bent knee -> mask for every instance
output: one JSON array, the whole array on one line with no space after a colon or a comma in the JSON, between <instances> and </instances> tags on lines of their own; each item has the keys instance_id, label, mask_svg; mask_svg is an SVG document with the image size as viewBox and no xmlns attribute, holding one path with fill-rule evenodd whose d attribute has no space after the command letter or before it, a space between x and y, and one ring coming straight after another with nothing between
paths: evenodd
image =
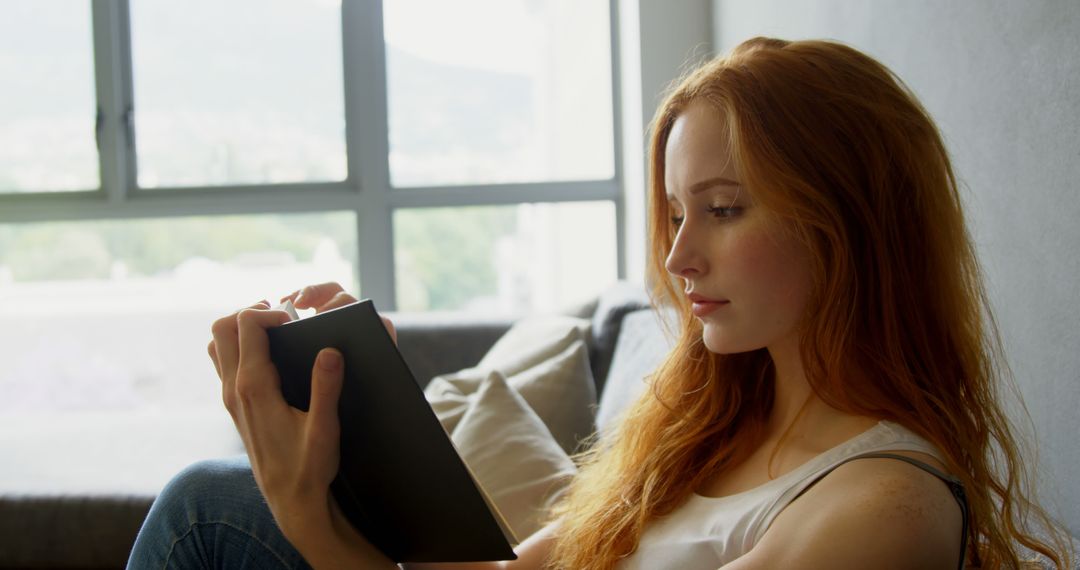
<instances>
[{"instance_id":1,"label":"bent knee","mask_svg":"<svg viewBox=\"0 0 1080 570\"><path fill-rule=\"evenodd\" d=\"M258 568L269 567L281 563L290 568L304 568L303 559L289 544L277 527L271 513L256 484L246 456L241 458L201 461L182 470L167 484L153 504L132 550L128 568L207 567L205 560L226 560L223 567L238 567L227 561L235 559L267 561L253 564Z\"/></svg>"},{"instance_id":2,"label":"bent knee","mask_svg":"<svg viewBox=\"0 0 1080 570\"><path fill-rule=\"evenodd\" d=\"M248 511L265 507L261 494L255 482L250 466L245 458L200 461L185 468L170 480L154 502L156 508L170 512L173 517L181 515L190 522L209 522L219 520L231 513Z\"/></svg>"}]
</instances>

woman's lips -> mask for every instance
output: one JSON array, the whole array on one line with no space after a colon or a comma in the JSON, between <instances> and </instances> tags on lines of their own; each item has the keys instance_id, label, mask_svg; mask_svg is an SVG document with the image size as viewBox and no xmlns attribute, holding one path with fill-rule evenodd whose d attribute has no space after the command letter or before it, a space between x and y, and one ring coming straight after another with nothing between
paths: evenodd
<instances>
[{"instance_id":1,"label":"woman's lips","mask_svg":"<svg viewBox=\"0 0 1080 570\"><path fill-rule=\"evenodd\" d=\"M692 301L692 313L699 318L707 316L716 310L730 303L729 301Z\"/></svg>"},{"instance_id":2,"label":"woman's lips","mask_svg":"<svg viewBox=\"0 0 1080 570\"><path fill-rule=\"evenodd\" d=\"M725 305L729 304L729 301L725 299L714 299L705 297L695 293L689 293L688 298L692 304L692 313L698 317L703 317L709 314Z\"/></svg>"}]
</instances>

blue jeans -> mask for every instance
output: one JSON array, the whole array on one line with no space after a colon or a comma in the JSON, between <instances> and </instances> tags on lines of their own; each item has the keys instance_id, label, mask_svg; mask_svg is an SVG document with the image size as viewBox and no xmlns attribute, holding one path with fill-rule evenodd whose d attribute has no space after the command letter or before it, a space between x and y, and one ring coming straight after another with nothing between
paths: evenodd
<instances>
[{"instance_id":1,"label":"blue jeans","mask_svg":"<svg viewBox=\"0 0 1080 570\"><path fill-rule=\"evenodd\" d=\"M308 565L281 533L255 482L247 457L207 461L192 465L173 478L154 502L137 538L126 568L135 570L172 568L183 569L309 569Z\"/></svg>"}]
</instances>

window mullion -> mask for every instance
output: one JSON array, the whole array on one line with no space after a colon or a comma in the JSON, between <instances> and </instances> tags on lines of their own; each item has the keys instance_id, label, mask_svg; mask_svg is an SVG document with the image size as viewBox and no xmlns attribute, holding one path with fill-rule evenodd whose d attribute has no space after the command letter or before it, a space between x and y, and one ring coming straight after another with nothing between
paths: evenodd
<instances>
[{"instance_id":1,"label":"window mullion","mask_svg":"<svg viewBox=\"0 0 1080 570\"><path fill-rule=\"evenodd\" d=\"M396 189L390 197L391 208L426 207L458 207L549 202L596 201L619 201L619 185L614 180L596 180L592 181L571 181L507 184L491 184L431 187L413 187Z\"/></svg>"},{"instance_id":2,"label":"window mullion","mask_svg":"<svg viewBox=\"0 0 1080 570\"><path fill-rule=\"evenodd\" d=\"M93 24L93 40L97 102L97 127L101 188L109 202L119 202L125 200L134 181L134 153L133 140L130 136L132 103L130 41L130 29L127 0L94 0L92 4Z\"/></svg>"},{"instance_id":3,"label":"window mullion","mask_svg":"<svg viewBox=\"0 0 1080 570\"><path fill-rule=\"evenodd\" d=\"M363 296L374 299L381 310L395 309L392 216L389 200L388 130L386 92L386 68L383 32L382 3L378 0L342 3L342 33L346 123L346 142L348 157L348 181L359 190L357 220L360 282Z\"/></svg>"},{"instance_id":4,"label":"window mullion","mask_svg":"<svg viewBox=\"0 0 1080 570\"><path fill-rule=\"evenodd\" d=\"M622 189L625 180L624 171L624 163L622 109L622 75L620 44L620 0L609 0L609 12L611 68L613 132L614 166L614 179L618 188ZM617 276L621 279L628 279L627 271L626 204L623 194L619 191L615 199L617 270Z\"/></svg>"}]
</instances>

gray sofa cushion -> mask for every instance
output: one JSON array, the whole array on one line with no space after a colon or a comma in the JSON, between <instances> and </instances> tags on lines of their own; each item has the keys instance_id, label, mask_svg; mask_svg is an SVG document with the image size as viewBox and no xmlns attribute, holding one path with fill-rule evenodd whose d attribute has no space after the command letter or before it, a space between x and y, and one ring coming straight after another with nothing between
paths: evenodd
<instances>
[{"instance_id":1,"label":"gray sofa cushion","mask_svg":"<svg viewBox=\"0 0 1080 570\"><path fill-rule=\"evenodd\" d=\"M399 349L420 386L425 387L433 377L474 366L487 352L511 327L512 321L508 319L463 319L461 315L411 314L388 314L397 329Z\"/></svg>"},{"instance_id":2,"label":"gray sofa cushion","mask_svg":"<svg viewBox=\"0 0 1080 570\"><path fill-rule=\"evenodd\" d=\"M646 379L656 369L673 346L673 339L668 337L661 323L658 313L650 309L640 309L625 315L622 321L614 350L607 381L600 402L596 422L598 431L604 431L619 414L638 397L646 387Z\"/></svg>"},{"instance_id":3,"label":"gray sofa cushion","mask_svg":"<svg viewBox=\"0 0 1080 570\"><path fill-rule=\"evenodd\" d=\"M597 394L602 393L624 316L629 313L649 306L649 297L642 286L625 282L620 282L606 290L599 298L596 310L592 317L590 361L597 387Z\"/></svg>"},{"instance_id":4,"label":"gray sofa cushion","mask_svg":"<svg viewBox=\"0 0 1080 570\"><path fill-rule=\"evenodd\" d=\"M4 497L0 505L0 568L122 568L152 501L152 496L59 496Z\"/></svg>"}]
</instances>

